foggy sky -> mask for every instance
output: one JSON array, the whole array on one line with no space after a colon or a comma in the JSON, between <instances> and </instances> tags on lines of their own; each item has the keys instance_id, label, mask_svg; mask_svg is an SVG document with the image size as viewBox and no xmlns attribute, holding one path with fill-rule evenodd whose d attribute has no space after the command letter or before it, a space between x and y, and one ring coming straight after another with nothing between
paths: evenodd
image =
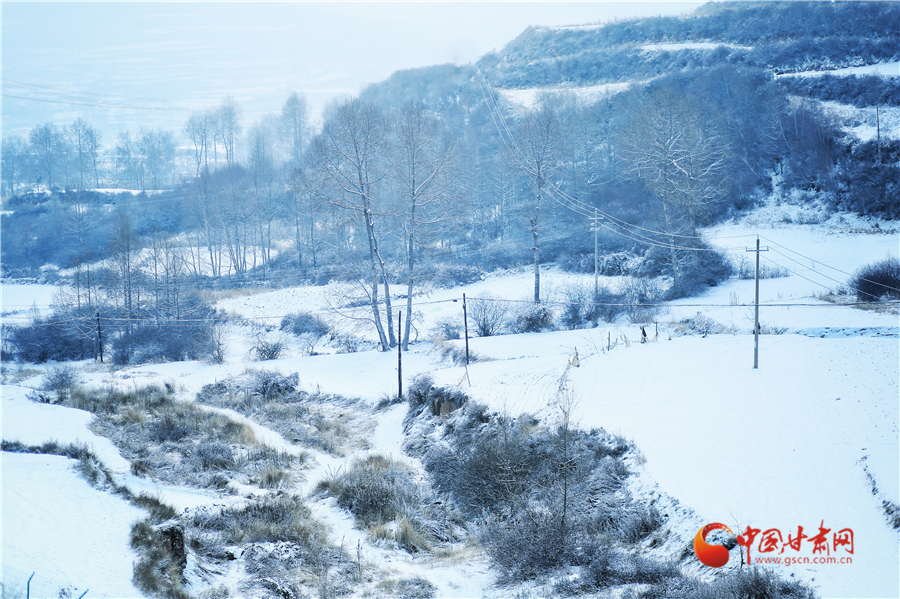
<instances>
[{"instance_id":1,"label":"foggy sky","mask_svg":"<svg viewBox=\"0 0 900 599\"><path fill-rule=\"evenodd\" d=\"M461 64L472 62L491 50L500 49L530 25L555 25L605 22L614 19L689 13L701 4L697 2L613 3L137 3L122 2L96 3L2 2L3 136L26 135L32 127L51 121L62 126L81 116L103 131L105 146L114 144L117 131L147 126L180 129L190 111L217 104L229 93L243 106L245 127L267 112L277 112L291 91L306 93L315 121L326 102L335 97L358 93L365 85L385 79L395 70L451 62Z\"/></svg>"}]
</instances>

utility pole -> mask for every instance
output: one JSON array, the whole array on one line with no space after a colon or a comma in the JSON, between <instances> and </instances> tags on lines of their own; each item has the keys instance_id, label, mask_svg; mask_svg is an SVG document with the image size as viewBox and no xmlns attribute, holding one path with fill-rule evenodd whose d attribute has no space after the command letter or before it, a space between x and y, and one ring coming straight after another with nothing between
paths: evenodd
<instances>
[{"instance_id":1,"label":"utility pole","mask_svg":"<svg viewBox=\"0 0 900 599\"><path fill-rule=\"evenodd\" d=\"M469 340L467 322L466 296L463 292L463 302L464 324L465 337L466 355L466 367L469 363Z\"/></svg>"},{"instance_id":2,"label":"utility pole","mask_svg":"<svg viewBox=\"0 0 900 599\"><path fill-rule=\"evenodd\" d=\"M599 219L597 210L595 207L594 215L592 222L592 227L594 234L594 301L596 302L599 295L598 274L598 241Z\"/></svg>"},{"instance_id":3,"label":"utility pole","mask_svg":"<svg viewBox=\"0 0 900 599\"><path fill-rule=\"evenodd\" d=\"M402 400L402 343L398 343L398 398ZM400 339L401 331L401 323L402 311L398 311L398 339Z\"/></svg>"},{"instance_id":4,"label":"utility pole","mask_svg":"<svg viewBox=\"0 0 900 599\"><path fill-rule=\"evenodd\" d=\"M97 314L97 332L99 348L100 362L103 363L103 350L101 330L100 323L100 313L98 309Z\"/></svg>"},{"instance_id":5,"label":"utility pole","mask_svg":"<svg viewBox=\"0 0 900 599\"><path fill-rule=\"evenodd\" d=\"M747 247L746 252L756 251L755 284L755 309L754 332L754 361L753 368L758 370L759 338L759 286L760 264L760 251L768 251L768 247L761 249L759 237L757 235L756 246L755 250Z\"/></svg>"}]
</instances>

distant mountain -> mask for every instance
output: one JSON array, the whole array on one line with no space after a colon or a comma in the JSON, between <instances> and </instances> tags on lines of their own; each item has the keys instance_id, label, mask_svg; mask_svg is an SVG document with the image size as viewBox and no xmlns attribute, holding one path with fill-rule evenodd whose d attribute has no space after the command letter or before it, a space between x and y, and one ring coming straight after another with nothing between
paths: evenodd
<instances>
[{"instance_id":1,"label":"distant mountain","mask_svg":"<svg viewBox=\"0 0 900 599\"><path fill-rule=\"evenodd\" d=\"M450 100L465 103L466 95L482 96L474 77L499 89L574 88L603 84L647 81L675 73L711 69L727 65L779 75L809 71L822 71L900 61L900 2L726 2L706 4L693 14L680 17L659 17L619 22L561 27L530 27L499 51L483 56L474 66L441 65L399 72L362 92L365 97L387 104L412 98L423 98L436 109ZM789 84L793 93L865 106L869 101L860 88L878 85L880 101L892 104L900 100L900 84L897 79L885 83L873 79L864 86L845 81L814 85Z\"/></svg>"},{"instance_id":2,"label":"distant mountain","mask_svg":"<svg viewBox=\"0 0 900 599\"><path fill-rule=\"evenodd\" d=\"M594 84L641 80L685 69L707 68L725 63L763 68L777 74L813 70L825 70L900 60L900 4L891 2L732 2L708 4L687 17L664 17L598 25L546 28L529 28L499 52L483 58L478 65L498 87L522 87Z\"/></svg>"}]
</instances>

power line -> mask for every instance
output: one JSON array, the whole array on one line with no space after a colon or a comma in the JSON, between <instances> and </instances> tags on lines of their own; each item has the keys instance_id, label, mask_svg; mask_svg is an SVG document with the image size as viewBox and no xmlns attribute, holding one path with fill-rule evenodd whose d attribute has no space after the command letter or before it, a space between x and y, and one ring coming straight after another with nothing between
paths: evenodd
<instances>
[{"instance_id":1,"label":"power line","mask_svg":"<svg viewBox=\"0 0 900 599\"><path fill-rule=\"evenodd\" d=\"M774 245L776 245L801 257L812 262L826 267L851 277L855 275L852 274L817 260L813 259L774 241L770 239L762 237ZM868 282L885 288L894 291L900 292L900 289L875 281L861 277L860 276L859 280ZM791 260L807 268L809 268L786 255L776 250L773 250Z\"/></svg>"}]
</instances>

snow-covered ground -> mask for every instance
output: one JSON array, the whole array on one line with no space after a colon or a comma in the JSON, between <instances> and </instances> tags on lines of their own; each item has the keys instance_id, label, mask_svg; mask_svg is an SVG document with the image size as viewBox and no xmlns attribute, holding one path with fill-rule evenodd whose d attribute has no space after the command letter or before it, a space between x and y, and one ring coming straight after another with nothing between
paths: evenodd
<instances>
[{"instance_id":1,"label":"snow-covered ground","mask_svg":"<svg viewBox=\"0 0 900 599\"><path fill-rule=\"evenodd\" d=\"M14 324L19 324L22 318L27 316L30 312L34 311L43 315L50 313L51 306L58 291L58 286L46 284L27 284L5 283L0 286L0 312L4 319L9 319Z\"/></svg>"},{"instance_id":2,"label":"snow-covered ground","mask_svg":"<svg viewBox=\"0 0 900 599\"><path fill-rule=\"evenodd\" d=\"M553 94L557 93L572 94L580 101L587 104L596 102L604 97L617 94L628 89L634 83L615 83L578 87L557 87L514 89L496 89L497 93L511 103L526 108L532 108L541 94Z\"/></svg>"},{"instance_id":3,"label":"snow-covered ground","mask_svg":"<svg viewBox=\"0 0 900 599\"><path fill-rule=\"evenodd\" d=\"M668 527L687 542L705 522L723 522L738 531L750 526L796 535L798 525L811 537L822 523L833 531L850 528L856 537L852 564L783 565L784 574L814 583L824 597L898 597L898 531L889 527L881 501L900 502L898 427L900 344L898 315L827 303L820 294L843 285L858 266L899 253L900 237L894 224L838 214L825 220L793 198L781 199L706 234L739 261L760 235L764 261L794 272L790 276L760 281L761 323L785 333L760 336L759 370L753 370L752 306L754 281L733 279L699 296L670 303L658 317L659 340L641 345L639 327L624 320L592 329L470 339L471 350L485 358L465 370L442 361L430 343L417 343L403 358L404 382L427 371L441 384L456 385L497 412L532 413L544 420L556 418L555 396L562 383L578 398L576 419L582 428L602 427L634 440L646 459L633 482L634 492L663 493L685 509L671 512ZM50 579L92 590L90 596L129 596L131 559L127 538L130 522L141 515L122 499L91 488L73 473L66 458L4 454L4 576L21 577L41 567ZM362 352L305 356L296 343L287 358L261 363L247 362L253 329L237 324L229 328L226 364L193 363L153 364L116 369L81 363L83 384L129 388L149 382L173 384L187 402L205 384L236 377L250 367L298 373L303 387L374 401L397 390L396 353ZM35 444L51 439L86 442L128 488L153 492L180 509L226 501L212 492L154 486L129 474L128 464L109 442L88 430L90 416L77 410L28 402L26 387L2 387L3 439ZM330 526L332 541L350 546L360 541L367 561L398 576L421 575L438 586L438 596L494 596L493 576L479 551L467 548L452 560L427 559L373 545L331 498L312 498L312 512ZM109 517L102 538L90 538L96 554L114 553L127 561L122 574L94 582L94 571L71 554L51 553L32 540L47 530L44 513L21 497L44 493L53 500L43 507L61 521L86 521L88 512ZM526 269L494 273L466 287L435 289L416 299L417 326L423 339L441 318L462 318L461 296L528 300L534 282ZM221 300L218 307L274 326L284 314L301 311L321 313L336 323L330 308L347 290L334 286L283 289ZM310 466L294 490L303 493L334 469L370 452L407 460L400 452L402 405L370 416L366 447L339 458L309 450ZM541 275L547 303L559 310L563 287L574 282L593 285L593 277L546 268ZM725 334L685 336L678 322L699 312L723 326ZM297 449L274 432L251 422L258 440L281 450ZM11 535L5 524L12 513L26 534ZM51 495L50 480L68 495ZM33 377L18 384L32 387L40 383ZM577 350L579 367L567 367ZM811 556L808 542L797 556ZM610 277L602 281L614 287L620 280ZM80 533L69 531L65 539L76 539Z\"/></svg>"},{"instance_id":4,"label":"snow-covered ground","mask_svg":"<svg viewBox=\"0 0 900 599\"><path fill-rule=\"evenodd\" d=\"M720 47L724 47L734 49L751 50L753 47L739 45L714 42L687 42L683 43L670 43L654 44L641 46L641 50L646 52L661 51L698 50L714 50Z\"/></svg>"},{"instance_id":5,"label":"snow-covered ground","mask_svg":"<svg viewBox=\"0 0 900 599\"><path fill-rule=\"evenodd\" d=\"M22 454L2 452L2 523L3 536L2 559L3 597L24 596L29 575L35 573L31 589L31 597L57 597L59 590L69 588L71 597L77 597L87 591L89 597L127 598L143 596L131 583L132 565L136 556L129 547L130 526L133 522L145 517L145 513L117 496L92 488L73 468L75 460L59 456Z\"/></svg>"},{"instance_id":6,"label":"snow-covered ground","mask_svg":"<svg viewBox=\"0 0 900 599\"><path fill-rule=\"evenodd\" d=\"M900 77L900 62L890 62L872 65L868 65L828 70L817 70L782 74L777 76L783 77L794 76L813 77L827 74L835 76L854 76L877 75L884 77Z\"/></svg>"}]
</instances>

